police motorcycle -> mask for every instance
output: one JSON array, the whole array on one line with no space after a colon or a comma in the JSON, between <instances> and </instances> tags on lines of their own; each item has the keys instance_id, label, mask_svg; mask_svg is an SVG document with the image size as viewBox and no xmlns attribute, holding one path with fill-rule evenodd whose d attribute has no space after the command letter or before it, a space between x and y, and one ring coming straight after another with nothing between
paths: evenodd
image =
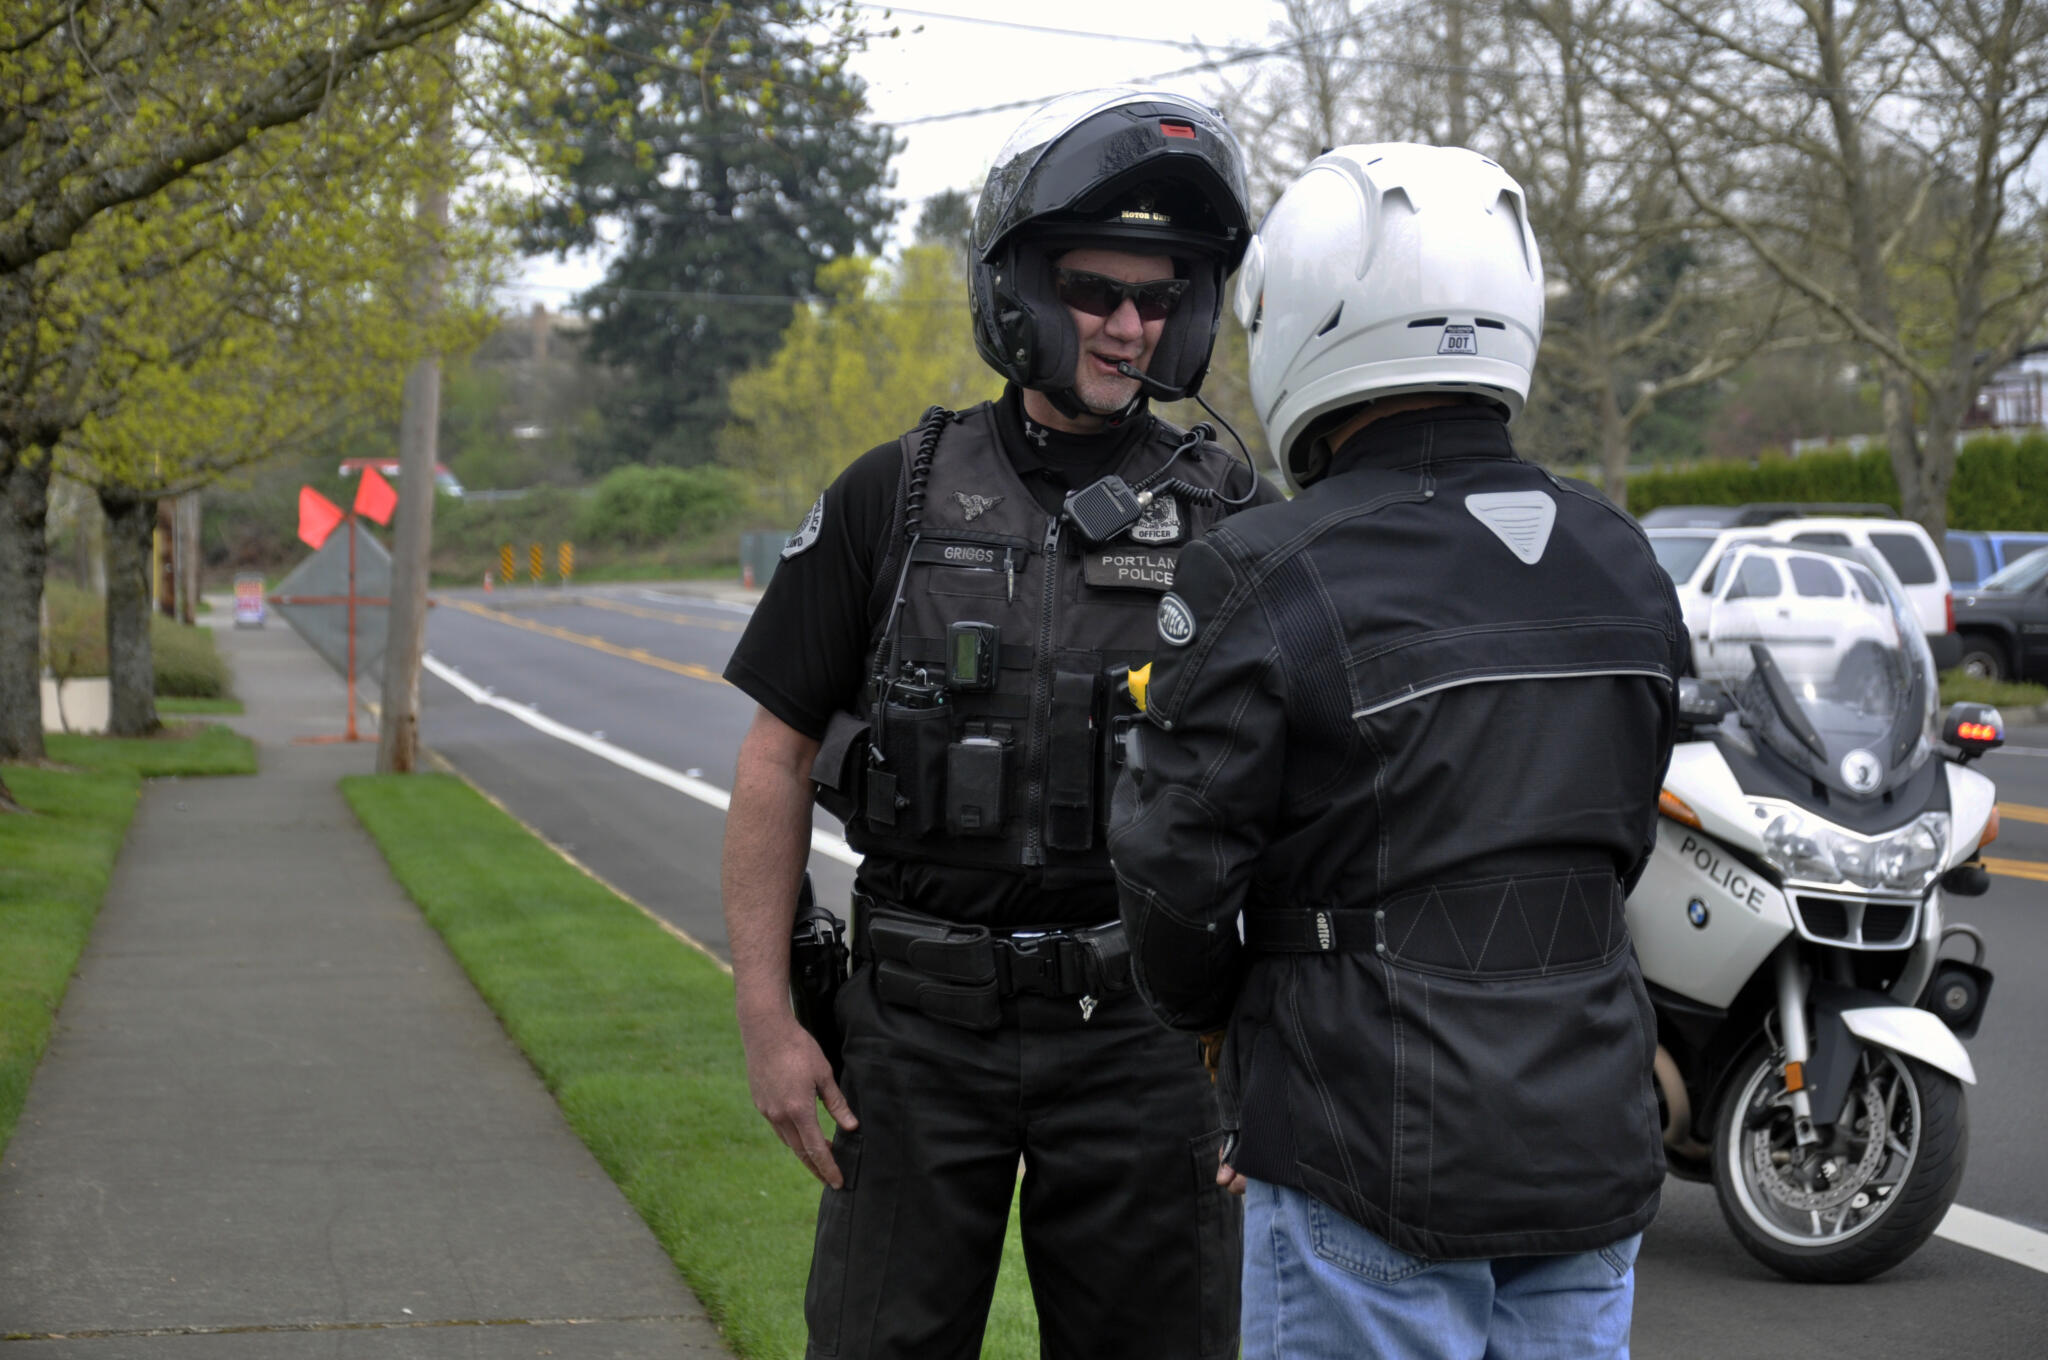
<instances>
[{"instance_id":1,"label":"police motorcycle","mask_svg":"<svg viewBox=\"0 0 2048 1360\"><path fill-rule=\"evenodd\" d=\"M1865 1280L1903 1261L1934 1232L1959 1191L1967 1150L1965 1089L1976 1077L1962 1040L1976 1033L1991 985L1981 933L1947 919L1946 899L1988 890L1980 852L1998 833L1993 782L1967 764L2003 741L2002 717L1987 705L1955 704L1938 731L1935 669L1923 633L1894 573L1868 549L1757 543L1735 548L1717 571L1704 632L1694 625L1695 678L1681 682L1679 737L1662 793L1655 848L1625 910L1659 1024L1654 1070L1671 1173L1713 1184L1726 1222L1748 1252L1786 1277L1804 1281ZM1971 947L1970 961L1943 956L1952 940Z\"/></svg>"}]
</instances>

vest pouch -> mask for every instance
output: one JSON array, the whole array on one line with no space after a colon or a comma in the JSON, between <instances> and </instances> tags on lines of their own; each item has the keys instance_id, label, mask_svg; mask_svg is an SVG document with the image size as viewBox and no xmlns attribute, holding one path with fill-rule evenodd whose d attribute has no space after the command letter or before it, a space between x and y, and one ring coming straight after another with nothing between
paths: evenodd
<instances>
[{"instance_id":1,"label":"vest pouch","mask_svg":"<svg viewBox=\"0 0 2048 1360\"><path fill-rule=\"evenodd\" d=\"M946 828L949 835L959 837L993 837L1001 834L1006 815L1005 798L1007 788L1010 744L990 736L969 736L951 744L947 750L946 787Z\"/></svg>"},{"instance_id":2,"label":"vest pouch","mask_svg":"<svg viewBox=\"0 0 2048 1360\"><path fill-rule=\"evenodd\" d=\"M1065 851L1085 851L1093 847L1095 835L1094 788L1096 773L1096 675L1061 671L1055 675L1050 718L1045 797L1044 843L1048 848Z\"/></svg>"},{"instance_id":3,"label":"vest pouch","mask_svg":"<svg viewBox=\"0 0 2048 1360\"><path fill-rule=\"evenodd\" d=\"M869 824L898 836L922 837L943 826L947 744L950 734L950 710L943 704L913 706L886 701L878 727L884 764L868 767L864 812Z\"/></svg>"},{"instance_id":4,"label":"vest pouch","mask_svg":"<svg viewBox=\"0 0 2048 1360\"><path fill-rule=\"evenodd\" d=\"M810 774L818 804L843 823L855 812L871 725L864 717L841 710L830 717Z\"/></svg>"}]
</instances>

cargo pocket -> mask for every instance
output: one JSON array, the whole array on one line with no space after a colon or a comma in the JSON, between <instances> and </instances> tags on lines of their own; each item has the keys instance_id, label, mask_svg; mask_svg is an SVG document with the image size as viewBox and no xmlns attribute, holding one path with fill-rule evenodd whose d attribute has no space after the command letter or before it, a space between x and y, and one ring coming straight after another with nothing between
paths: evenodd
<instances>
[{"instance_id":1,"label":"cargo pocket","mask_svg":"<svg viewBox=\"0 0 2048 1360\"><path fill-rule=\"evenodd\" d=\"M1217 1130L1190 1140L1195 1193L1199 1291L1198 1344L1202 1360L1238 1354L1242 1258L1242 1201L1216 1182L1219 1155L1225 1141L1225 1131Z\"/></svg>"},{"instance_id":2,"label":"cargo pocket","mask_svg":"<svg viewBox=\"0 0 2048 1360\"><path fill-rule=\"evenodd\" d=\"M804 1301L804 1311L809 1337L808 1355L833 1356L839 1353L848 1275L854 1267L852 1245L853 1221L862 1143L860 1134L842 1132L833 1139L832 1151L845 1183L841 1189L824 1188L818 1219L812 1264Z\"/></svg>"}]
</instances>

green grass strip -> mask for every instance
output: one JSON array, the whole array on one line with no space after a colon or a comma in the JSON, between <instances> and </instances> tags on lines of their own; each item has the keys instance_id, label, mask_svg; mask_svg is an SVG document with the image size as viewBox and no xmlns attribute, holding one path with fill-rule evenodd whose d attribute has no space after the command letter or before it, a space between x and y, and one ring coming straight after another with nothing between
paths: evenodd
<instances>
[{"instance_id":1,"label":"green grass strip","mask_svg":"<svg viewBox=\"0 0 2048 1360\"><path fill-rule=\"evenodd\" d=\"M1959 702L1983 703L2001 707L2022 710L2048 704L2048 687L2031 683L1975 679L1957 669L1941 673L1939 689L1940 701L1944 706Z\"/></svg>"},{"instance_id":2,"label":"green grass strip","mask_svg":"<svg viewBox=\"0 0 2048 1360\"><path fill-rule=\"evenodd\" d=\"M406 888L551 1090L572 1126L641 1214L740 1354L750 1360L801 1356L805 1339L801 1305L814 1231L819 1188L774 1137L749 1098L729 978L710 961L560 857L513 819L451 775L346 777L342 790ZM1010 1237L983 1356L1031 1360L1039 1349L1013 1212Z\"/></svg>"},{"instance_id":3,"label":"green grass strip","mask_svg":"<svg viewBox=\"0 0 2048 1360\"><path fill-rule=\"evenodd\" d=\"M0 814L0 1150L4 1150L15 1127L56 1014L106 892L111 872L137 801L143 776L254 772L254 752L247 740L218 727L189 738L124 741L52 734L47 741L50 758L76 769L7 766L4 781L26 814Z\"/></svg>"},{"instance_id":4,"label":"green grass strip","mask_svg":"<svg viewBox=\"0 0 2048 1360\"><path fill-rule=\"evenodd\" d=\"M156 707L159 715L241 715L245 710L241 700L233 698L182 698L166 696L157 696Z\"/></svg>"}]
</instances>

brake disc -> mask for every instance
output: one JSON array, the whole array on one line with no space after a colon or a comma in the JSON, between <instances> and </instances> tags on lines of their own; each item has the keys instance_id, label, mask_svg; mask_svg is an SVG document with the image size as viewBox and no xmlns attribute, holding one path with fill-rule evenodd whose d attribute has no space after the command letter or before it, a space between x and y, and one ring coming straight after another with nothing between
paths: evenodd
<instances>
[{"instance_id":1,"label":"brake disc","mask_svg":"<svg viewBox=\"0 0 2048 1360\"><path fill-rule=\"evenodd\" d=\"M1801 1212L1824 1211L1840 1207L1861 1193L1884 1163L1890 1117L1875 1075L1868 1077L1859 1095L1868 1119L1867 1135L1860 1158L1851 1166L1837 1169L1824 1189L1811 1189L1796 1180L1789 1165L1783 1167L1773 1162L1770 1129L1761 1129L1750 1135L1747 1160L1756 1184L1778 1204Z\"/></svg>"}]
</instances>

